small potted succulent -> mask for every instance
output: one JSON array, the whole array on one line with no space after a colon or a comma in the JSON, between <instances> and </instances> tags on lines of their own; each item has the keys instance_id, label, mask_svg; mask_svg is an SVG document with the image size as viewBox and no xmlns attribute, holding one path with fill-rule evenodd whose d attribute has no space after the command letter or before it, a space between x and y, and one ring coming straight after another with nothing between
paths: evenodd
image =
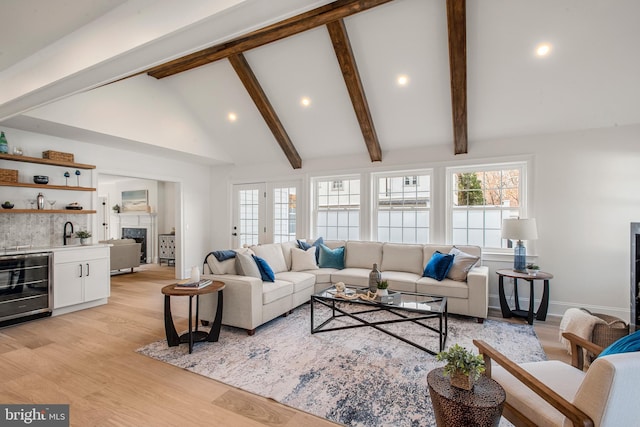
<instances>
[{"instance_id":1,"label":"small potted succulent","mask_svg":"<svg viewBox=\"0 0 640 427\"><path fill-rule=\"evenodd\" d=\"M92 236L91 232L90 232L86 230L80 230L75 233L76 238L80 238L80 241L82 245L86 245L88 243L88 239Z\"/></svg>"},{"instance_id":2,"label":"small potted succulent","mask_svg":"<svg viewBox=\"0 0 640 427\"><path fill-rule=\"evenodd\" d=\"M377 285L377 295L381 296L384 295L388 295L388 282L385 280L381 280Z\"/></svg>"},{"instance_id":3,"label":"small potted succulent","mask_svg":"<svg viewBox=\"0 0 640 427\"><path fill-rule=\"evenodd\" d=\"M437 361L446 361L447 363L444 367L444 375L450 377L451 386L467 390L471 390L475 382L485 370L485 363L482 355L477 355L469 351L465 348L457 344L455 344L446 351L441 352L436 355Z\"/></svg>"},{"instance_id":4,"label":"small potted succulent","mask_svg":"<svg viewBox=\"0 0 640 427\"><path fill-rule=\"evenodd\" d=\"M541 268L537 265L532 263L530 263L526 265L526 267L527 271L530 276L536 276L538 273L540 269Z\"/></svg>"}]
</instances>

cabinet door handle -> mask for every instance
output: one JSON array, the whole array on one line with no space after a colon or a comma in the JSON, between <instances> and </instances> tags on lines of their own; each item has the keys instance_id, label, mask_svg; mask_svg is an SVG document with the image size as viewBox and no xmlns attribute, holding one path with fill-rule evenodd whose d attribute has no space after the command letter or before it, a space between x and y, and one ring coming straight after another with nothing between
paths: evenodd
<instances>
[{"instance_id":1,"label":"cabinet door handle","mask_svg":"<svg viewBox=\"0 0 640 427\"><path fill-rule=\"evenodd\" d=\"M87 271L86 276L89 276L90 274L89 264L87 263L86 262Z\"/></svg>"},{"instance_id":2,"label":"cabinet door handle","mask_svg":"<svg viewBox=\"0 0 640 427\"><path fill-rule=\"evenodd\" d=\"M80 273L79 277L82 278L83 276L83 268L82 264L79 264L80 272Z\"/></svg>"}]
</instances>

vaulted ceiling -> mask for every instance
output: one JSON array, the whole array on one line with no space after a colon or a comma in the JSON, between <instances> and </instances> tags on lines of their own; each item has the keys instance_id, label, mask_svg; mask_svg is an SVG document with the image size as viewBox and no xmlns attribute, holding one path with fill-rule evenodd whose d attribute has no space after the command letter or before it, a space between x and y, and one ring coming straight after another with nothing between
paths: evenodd
<instances>
[{"instance_id":1,"label":"vaulted ceiling","mask_svg":"<svg viewBox=\"0 0 640 427\"><path fill-rule=\"evenodd\" d=\"M0 125L137 150L156 150L212 163L243 165L268 162L287 163L298 169L309 159L340 156L362 156L377 162L389 151L444 144L457 153L474 150L474 141L640 123L640 58L635 53L640 31L634 17L640 16L639 1L573 0L560 1L490 0L467 2L460 0L311 1L307 0L224 0L217 1L191 0L188 10L171 0L50 0L10 0L0 3L1 16L18 16L23 25L12 24L11 33L0 39ZM69 12L57 29L39 25L53 10ZM534 51L541 42L552 46L549 55L539 58ZM30 34L32 43L10 44L9 38L22 41L21 30ZM44 11L42 3L59 6ZM397 84L400 76L406 77L406 85Z\"/></svg>"}]
</instances>

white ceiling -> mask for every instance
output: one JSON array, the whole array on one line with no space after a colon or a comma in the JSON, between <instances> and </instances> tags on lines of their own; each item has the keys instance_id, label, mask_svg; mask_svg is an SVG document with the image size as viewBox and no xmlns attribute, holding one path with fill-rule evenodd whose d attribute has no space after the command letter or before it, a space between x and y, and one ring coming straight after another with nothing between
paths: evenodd
<instances>
[{"instance_id":1,"label":"white ceiling","mask_svg":"<svg viewBox=\"0 0 640 427\"><path fill-rule=\"evenodd\" d=\"M43 12L27 13L46 1L0 1L0 15L12 22L12 39L33 38L33 44L16 43L12 52L7 37L0 33L0 83L0 118L6 126L55 134L76 135L86 142L104 143L105 136L132 146L153 144L211 163L251 164L269 162L288 163L227 59L160 80L143 75L101 87L96 87L181 55L212 45L320 5L329 1L293 0L225 0L211 6L204 0L191 0L199 6L184 10L184 3L167 0L114 1L56 0L51 16L64 8L66 23L54 28L42 24ZM474 141L640 123L640 58L638 54L640 3L636 0L538 0L485 0L467 2L468 107L469 151L474 151ZM389 151L441 144L453 145L445 0L397 0L344 19L384 156ZM322 27L246 52L245 56L303 160L348 155L368 155L326 28ZM132 36L109 44L81 45L73 42L115 26L127 16L125 33ZM72 61L86 50L112 51L111 59L98 58L92 65ZM535 57L534 49L541 41L552 44L551 54L544 58ZM166 34L158 34L157 15L166 16ZM396 86L395 78L404 73L411 79L406 87ZM57 40L55 62L51 46L39 52L34 51ZM300 107L302 95L311 98L311 107ZM35 74L49 76L51 81L33 82ZM72 34L76 29L100 15L101 19ZM185 137L179 145L175 143L176 129ZM230 111L239 118L233 124L226 119ZM105 114L105 105L119 105Z\"/></svg>"}]
</instances>

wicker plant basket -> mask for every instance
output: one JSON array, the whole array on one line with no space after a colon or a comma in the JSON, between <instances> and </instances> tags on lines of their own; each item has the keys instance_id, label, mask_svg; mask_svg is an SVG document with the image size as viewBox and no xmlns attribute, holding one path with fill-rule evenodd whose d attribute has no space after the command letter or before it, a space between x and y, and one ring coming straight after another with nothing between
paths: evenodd
<instances>
[{"instance_id":1,"label":"wicker plant basket","mask_svg":"<svg viewBox=\"0 0 640 427\"><path fill-rule=\"evenodd\" d=\"M605 324L599 323L594 326L591 341L596 344L604 348L605 348L617 340L629 334L629 325L617 317L599 313L589 313L603 320L607 323ZM595 360L595 356L589 352L588 358L591 363Z\"/></svg>"},{"instance_id":2,"label":"wicker plant basket","mask_svg":"<svg viewBox=\"0 0 640 427\"><path fill-rule=\"evenodd\" d=\"M48 159L56 161L60 161L73 163L74 161L74 155L70 153L58 152L59 151L47 150L49 151L44 151L42 154L44 159Z\"/></svg>"},{"instance_id":3,"label":"wicker plant basket","mask_svg":"<svg viewBox=\"0 0 640 427\"><path fill-rule=\"evenodd\" d=\"M0 169L0 182L6 182L17 183L18 179L18 170L2 169Z\"/></svg>"}]
</instances>

